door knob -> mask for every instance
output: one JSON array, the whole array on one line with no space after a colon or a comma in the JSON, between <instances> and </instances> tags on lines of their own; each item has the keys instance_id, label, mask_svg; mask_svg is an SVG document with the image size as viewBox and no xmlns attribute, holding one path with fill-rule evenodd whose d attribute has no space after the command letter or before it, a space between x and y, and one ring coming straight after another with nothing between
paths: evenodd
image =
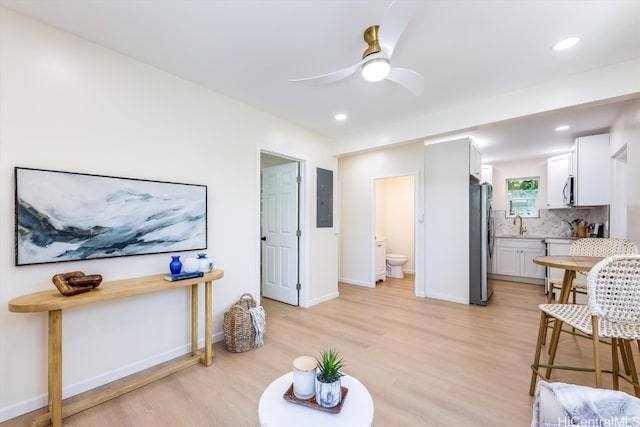
<instances>
[{"instance_id":1,"label":"door knob","mask_svg":"<svg viewBox=\"0 0 640 427\"><path fill-rule=\"evenodd\" d=\"M262 236L261 239L262 241L266 241L266 236Z\"/></svg>"}]
</instances>

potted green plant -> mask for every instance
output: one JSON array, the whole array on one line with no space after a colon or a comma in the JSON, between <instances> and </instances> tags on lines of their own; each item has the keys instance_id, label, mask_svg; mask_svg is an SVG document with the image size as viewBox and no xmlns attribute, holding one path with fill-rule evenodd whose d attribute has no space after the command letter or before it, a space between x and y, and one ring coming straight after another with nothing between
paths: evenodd
<instances>
[{"instance_id":1,"label":"potted green plant","mask_svg":"<svg viewBox=\"0 0 640 427\"><path fill-rule=\"evenodd\" d=\"M328 349L321 352L319 359L316 359L317 365L317 371L315 384L316 394L316 401L320 406L329 408L338 405L341 401L342 397L341 384L341 378L344 374L340 371L345 365L344 361L336 349Z\"/></svg>"}]
</instances>

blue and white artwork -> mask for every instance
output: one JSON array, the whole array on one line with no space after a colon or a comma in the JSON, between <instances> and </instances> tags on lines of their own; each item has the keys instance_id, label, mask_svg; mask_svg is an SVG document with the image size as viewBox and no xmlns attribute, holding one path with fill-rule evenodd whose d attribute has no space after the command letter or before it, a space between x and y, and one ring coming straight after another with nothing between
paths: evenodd
<instances>
[{"instance_id":1,"label":"blue and white artwork","mask_svg":"<svg viewBox=\"0 0 640 427\"><path fill-rule=\"evenodd\" d=\"M173 183L24 168L15 168L16 190L15 198L16 222L16 265L33 264L180 251L205 249L207 244L207 187L203 185Z\"/></svg>"}]
</instances>

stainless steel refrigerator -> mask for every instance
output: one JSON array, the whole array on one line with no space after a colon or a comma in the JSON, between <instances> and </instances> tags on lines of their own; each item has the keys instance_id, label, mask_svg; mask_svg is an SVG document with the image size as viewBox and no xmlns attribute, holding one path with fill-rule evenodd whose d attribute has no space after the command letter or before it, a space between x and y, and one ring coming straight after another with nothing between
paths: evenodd
<instances>
[{"instance_id":1,"label":"stainless steel refrigerator","mask_svg":"<svg viewBox=\"0 0 640 427\"><path fill-rule=\"evenodd\" d=\"M491 185L487 183L480 184L476 177L470 176L469 231L470 235L469 242L469 300L471 304L486 305L493 294L493 288L487 277L488 267L493 255L495 244L495 224L492 205L492 196L493 190Z\"/></svg>"}]
</instances>

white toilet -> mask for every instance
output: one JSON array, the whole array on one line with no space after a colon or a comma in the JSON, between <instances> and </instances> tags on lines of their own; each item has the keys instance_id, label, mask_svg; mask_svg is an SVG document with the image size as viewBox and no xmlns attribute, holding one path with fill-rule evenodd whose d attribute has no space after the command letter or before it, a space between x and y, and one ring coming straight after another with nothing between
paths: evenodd
<instances>
[{"instance_id":1,"label":"white toilet","mask_svg":"<svg viewBox=\"0 0 640 427\"><path fill-rule=\"evenodd\" d=\"M396 254L386 254L387 272L387 276L394 278L404 278L402 266L407 262L408 258L406 255Z\"/></svg>"}]
</instances>

